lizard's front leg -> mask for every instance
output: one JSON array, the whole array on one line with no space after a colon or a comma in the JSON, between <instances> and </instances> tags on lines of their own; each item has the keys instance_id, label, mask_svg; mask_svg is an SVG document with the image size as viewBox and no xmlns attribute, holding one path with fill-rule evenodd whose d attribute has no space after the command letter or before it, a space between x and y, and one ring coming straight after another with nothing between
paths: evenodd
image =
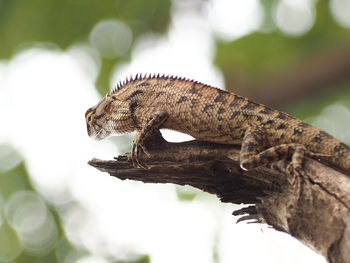
<instances>
[{"instance_id":1,"label":"lizard's front leg","mask_svg":"<svg viewBox=\"0 0 350 263\"><path fill-rule=\"evenodd\" d=\"M267 144L266 136L263 131L257 128L255 129L248 129L245 134L242 143L240 155L240 165L242 169L247 170L270 164L277 161L286 159L291 157L291 161L287 168L288 172L294 175L303 175L303 167L302 167L305 155L316 158L325 157L325 155L321 154L314 153L307 150L303 145L295 143L282 144L273 146Z\"/></svg>"},{"instance_id":2,"label":"lizard's front leg","mask_svg":"<svg viewBox=\"0 0 350 263\"><path fill-rule=\"evenodd\" d=\"M168 117L168 113L166 111L162 110L158 110L153 113L152 116L145 126L138 130L137 129L136 135L133 141L132 149L132 153L131 155L134 167L140 167L146 169L148 169L146 165L142 163L141 158L141 153L143 152L147 155L149 155L145 145L145 141L153 135L156 131L160 129L161 125L166 121Z\"/></svg>"}]
</instances>

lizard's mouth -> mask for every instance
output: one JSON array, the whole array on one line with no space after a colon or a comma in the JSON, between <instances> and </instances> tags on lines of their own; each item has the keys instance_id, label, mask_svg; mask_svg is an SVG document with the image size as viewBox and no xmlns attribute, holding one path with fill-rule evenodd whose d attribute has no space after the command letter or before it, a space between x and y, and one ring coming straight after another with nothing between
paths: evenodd
<instances>
[{"instance_id":1,"label":"lizard's mouth","mask_svg":"<svg viewBox=\"0 0 350 263\"><path fill-rule=\"evenodd\" d=\"M88 136L96 140L101 140L107 137L108 137L109 133L100 127L99 126L95 126L87 125L87 128Z\"/></svg>"},{"instance_id":2,"label":"lizard's mouth","mask_svg":"<svg viewBox=\"0 0 350 263\"><path fill-rule=\"evenodd\" d=\"M101 129L97 131L95 129L95 133L93 133L91 137L96 140L98 140L98 141L106 138L106 136L107 138L109 134L105 131L102 129Z\"/></svg>"},{"instance_id":3,"label":"lizard's mouth","mask_svg":"<svg viewBox=\"0 0 350 263\"><path fill-rule=\"evenodd\" d=\"M91 128L89 124L87 124L87 132L89 137L92 137L93 135L92 129Z\"/></svg>"}]
</instances>

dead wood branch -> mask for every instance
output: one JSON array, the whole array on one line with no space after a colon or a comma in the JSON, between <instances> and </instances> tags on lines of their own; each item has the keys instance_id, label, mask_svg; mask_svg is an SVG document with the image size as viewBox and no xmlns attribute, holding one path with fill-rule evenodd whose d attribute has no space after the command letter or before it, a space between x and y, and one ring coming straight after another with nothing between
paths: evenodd
<instances>
[{"instance_id":1,"label":"dead wood branch","mask_svg":"<svg viewBox=\"0 0 350 263\"><path fill-rule=\"evenodd\" d=\"M233 213L237 215L245 215L242 219L254 219L258 222L266 223L278 230L288 233L324 256L329 262L336 263L350 262L350 177L310 158L305 161L305 177L293 178L288 174L283 172L284 162L279 162L276 166L280 169L272 169L264 167L247 172L240 169L238 161L239 155L239 148L235 148L229 145L222 145L211 143L195 141L179 143L168 143L158 136L148 146L151 151L151 156L144 162L151 168L147 170L134 168L130 160L125 156L119 156L116 160L106 161L95 159L91 160L89 164L104 172L123 180L127 179L141 181L147 183L171 183L181 185L189 185L218 196L222 202L254 204ZM234 161L226 157L233 157Z\"/></svg>"}]
</instances>

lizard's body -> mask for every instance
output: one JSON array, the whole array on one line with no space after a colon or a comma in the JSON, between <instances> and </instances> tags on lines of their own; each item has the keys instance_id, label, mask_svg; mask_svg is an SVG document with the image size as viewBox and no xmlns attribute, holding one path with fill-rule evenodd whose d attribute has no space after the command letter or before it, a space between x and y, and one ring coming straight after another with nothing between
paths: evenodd
<instances>
[{"instance_id":1,"label":"lizard's body","mask_svg":"<svg viewBox=\"0 0 350 263\"><path fill-rule=\"evenodd\" d=\"M156 76L150 77L143 77L139 76L120 85L110 93L97 105L89 109L86 114L89 135L101 139L112 134L138 131L134 145L133 157L137 163L140 149L145 150L143 143L156 129L165 128L189 134L199 140L227 144L237 144L242 145L240 158L242 168L250 169L282 159L292 157L293 169L301 169L304 154L317 157L345 171L350 171L350 148L327 133L287 114L254 102L230 92L222 90L194 81L173 77Z\"/></svg>"}]
</instances>

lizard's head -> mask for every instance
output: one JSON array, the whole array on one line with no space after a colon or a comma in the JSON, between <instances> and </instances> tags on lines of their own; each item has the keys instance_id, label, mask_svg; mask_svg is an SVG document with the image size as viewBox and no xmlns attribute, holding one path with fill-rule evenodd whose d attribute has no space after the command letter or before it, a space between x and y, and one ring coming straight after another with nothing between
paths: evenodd
<instances>
[{"instance_id":1,"label":"lizard's head","mask_svg":"<svg viewBox=\"0 0 350 263\"><path fill-rule=\"evenodd\" d=\"M133 131L135 128L135 126L128 102L120 100L115 96L107 95L95 106L89 108L85 114L85 119L86 119L88 135L98 140L101 140L111 135L117 134L121 134Z\"/></svg>"}]
</instances>

